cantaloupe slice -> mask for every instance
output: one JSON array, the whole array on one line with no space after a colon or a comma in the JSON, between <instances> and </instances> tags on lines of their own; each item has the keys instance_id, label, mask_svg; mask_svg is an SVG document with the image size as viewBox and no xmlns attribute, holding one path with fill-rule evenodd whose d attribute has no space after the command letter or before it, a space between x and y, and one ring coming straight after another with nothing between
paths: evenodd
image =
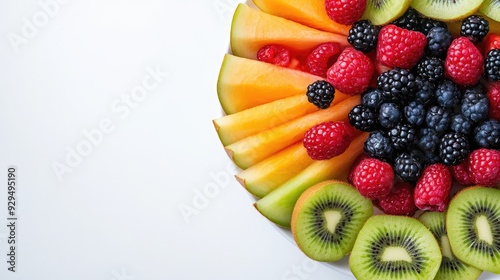
<instances>
[{"instance_id":1,"label":"cantaloupe slice","mask_svg":"<svg viewBox=\"0 0 500 280\"><path fill-rule=\"evenodd\" d=\"M307 86L312 83L323 78L299 71L274 65L267 63L249 59L242 58L227 54L224 58L222 66L219 75L217 86L218 97L221 105L226 114L232 114L262 104L292 96L306 93Z\"/></svg>"},{"instance_id":2,"label":"cantaloupe slice","mask_svg":"<svg viewBox=\"0 0 500 280\"><path fill-rule=\"evenodd\" d=\"M231 29L230 40L232 52L237 56L256 59L258 50L262 47L269 44L277 44L286 46L296 53L307 54L316 47L321 44L327 42L335 42L346 48L349 44L345 35L322 31L305 26L301 24L254 9L244 4L239 4L234 14Z\"/></svg>"},{"instance_id":3,"label":"cantaloupe slice","mask_svg":"<svg viewBox=\"0 0 500 280\"><path fill-rule=\"evenodd\" d=\"M325 0L311 0L307 1L299 0L253 0L254 4L263 11L268 13L294 21L310 27L322 30L345 35L347 36L349 32L350 26L343 25L336 22L329 18L325 9Z\"/></svg>"},{"instance_id":4,"label":"cantaloupe slice","mask_svg":"<svg viewBox=\"0 0 500 280\"><path fill-rule=\"evenodd\" d=\"M246 169L240 172L236 176L237 180L251 193L257 197L262 198L282 184L284 183L314 162L308 154L301 140L299 142Z\"/></svg>"},{"instance_id":5,"label":"cantaloupe slice","mask_svg":"<svg viewBox=\"0 0 500 280\"><path fill-rule=\"evenodd\" d=\"M365 132L354 139L346 151L338 156L328 160L316 161L295 176L261 199L257 201L254 205L260 213L273 222L281 226L289 228L294 206L301 194L310 187L320 182L333 179L340 180L346 180L350 168L354 161L363 151L364 143L368 135Z\"/></svg>"},{"instance_id":6,"label":"cantaloupe slice","mask_svg":"<svg viewBox=\"0 0 500 280\"><path fill-rule=\"evenodd\" d=\"M257 163L302 139L308 129L317 124L328 121L338 121L342 120L347 121L348 115L352 107L360 103L360 95L349 97L349 98L332 107L309 114L294 120L261 132L238 141L225 147L226 152L236 165L243 169L245 169Z\"/></svg>"},{"instance_id":7,"label":"cantaloupe slice","mask_svg":"<svg viewBox=\"0 0 500 280\"><path fill-rule=\"evenodd\" d=\"M306 93L278 100L251 108L240 112L222 117L213 121L216 130L223 145L226 146L244 138L293 120L297 118L313 112L318 111L318 108L308 101ZM337 91L334 98L330 106L333 106L349 97L349 96Z\"/></svg>"}]
</instances>

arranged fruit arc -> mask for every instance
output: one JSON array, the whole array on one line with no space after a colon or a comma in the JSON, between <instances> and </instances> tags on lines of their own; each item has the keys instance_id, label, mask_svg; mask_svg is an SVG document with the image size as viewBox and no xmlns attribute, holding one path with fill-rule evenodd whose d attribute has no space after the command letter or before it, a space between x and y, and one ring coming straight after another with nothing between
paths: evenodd
<instances>
[{"instance_id":1,"label":"arranged fruit arc","mask_svg":"<svg viewBox=\"0 0 500 280\"><path fill-rule=\"evenodd\" d=\"M305 94L308 85L323 78L307 73L262 62L255 60L237 57L226 53L220 71L217 86L218 98L222 107L226 114L232 114L260 105L288 97Z\"/></svg>"},{"instance_id":2,"label":"arranged fruit arc","mask_svg":"<svg viewBox=\"0 0 500 280\"><path fill-rule=\"evenodd\" d=\"M363 148L363 144L366 139L366 134L362 134L354 139L350 145L344 153L338 156L328 160L316 161L303 170L295 176L255 203L254 205L260 213L273 222L283 227L290 228L291 224L291 219L294 206L301 194L307 189L313 185L323 181L334 179L339 180L346 180L347 174L350 167L358 155L362 154Z\"/></svg>"},{"instance_id":3,"label":"arranged fruit arc","mask_svg":"<svg viewBox=\"0 0 500 280\"><path fill-rule=\"evenodd\" d=\"M232 53L238 56L255 59L259 49L270 44L276 44L286 46L292 51L296 53L307 53L319 45L326 42L334 42L344 47L348 46L349 44L345 35L322 31L305 26L301 24L254 9L244 4L239 4L234 15L231 30L230 40ZM273 27L271 30L269 26Z\"/></svg>"},{"instance_id":4,"label":"arranged fruit arc","mask_svg":"<svg viewBox=\"0 0 500 280\"><path fill-rule=\"evenodd\" d=\"M317 184L306 190L300 197L295 205L292 217L291 227L294 238L301 249L306 255L315 260L320 261L336 261L342 258L351 251L359 231L368 218L373 215L373 206L371 200L361 196L354 187L343 182L337 181L328 181Z\"/></svg>"},{"instance_id":5,"label":"arranged fruit arc","mask_svg":"<svg viewBox=\"0 0 500 280\"><path fill-rule=\"evenodd\" d=\"M450 243L453 253L462 261L480 269L500 274L500 190L486 187L476 186L461 190L451 201L448 209L446 225Z\"/></svg>"},{"instance_id":6,"label":"arranged fruit arc","mask_svg":"<svg viewBox=\"0 0 500 280\"><path fill-rule=\"evenodd\" d=\"M359 280L385 279L389 280L396 279L433 279L439 269L442 257L439 246L431 232L420 222L416 219L402 216L380 215L369 218L359 233L349 259L349 266L355 277Z\"/></svg>"},{"instance_id":7,"label":"arranged fruit arc","mask_svg":"<svg viewBox=\"0 0 500 280\"><path fill-rule=\"evenodd\" d=\"M314 28L335 33L346 35L349 33L350 26L337 23L329 18L325 10L325 0L312 0L308 1L296 0L253 0L254 4L261 10L268 13Z\"/></svg>"},{"instance_id":8,"label":"arranged fruit arc","mask_svg":"<svg viewBox=\"0 0 500 280\"><path fill-rule=\"evenodd\" d=\"M225 147L226 151L230 157L240 168L245 169L257 163L279 151L297 142L302 139L306 131L311 127L317 124L328 121L335 121L346 120L350 110L354 105L358 104L360 100L360 96L352 96L330 108L312 113L262 132L245 138L229 145Z\"/></svg>"}]
</instances>

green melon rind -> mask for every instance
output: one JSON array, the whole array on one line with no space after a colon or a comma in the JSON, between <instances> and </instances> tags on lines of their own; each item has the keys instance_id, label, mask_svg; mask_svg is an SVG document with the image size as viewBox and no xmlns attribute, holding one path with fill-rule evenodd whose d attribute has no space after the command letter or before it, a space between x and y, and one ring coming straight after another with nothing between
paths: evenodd
<instances>
[{"instance_id":1,"label":"green melon rind","mask_svg":"<svg viewBox=\"0 0 500 280\"><path fill-rule=\"evenodd\" d=\"M463 264L464 269L459 272L459 271L450 270L446 271L443 268L443 263L447 258L443 253L443 260L440 268L434 279L435 280L462 279L476 279L482 274L482 270L462 262L454 256L454 261L457 261ZM443 226L441 227L446 227L446 213L442 212L425 212L418 218L432 233L440 245L441 236L439 236L439 231L438 227ZM444 233L447 235L446 230Z\"/></svg>"},{"instance_id":2,"label":"green melon rind","mask_svg":"<svg viewBox=\"0 0 500 280\"><path fill-rule=\"evenodd\" d=\"M470 15L474 14L480 7L484 0L461 0L466 2L466 4L457 4L450 6L449 5L448 1L441 1L442 4L430 4L428 0L415 0L410 4L413 8L425 16L435 19L443 21L455 21L463 19Z\"/></svg>"},{"instance_id":3,"label":"green melon rind","mask_svg":"<svg viewBox=\"0 0 500 280\"><path fill-rule=\"evenodd\" d=\"M413 236L416 240L415 242L421 245L422 257L428 260L426 265L420 273L412 272L414 273L407 272L409 277L405 278L417 280L424 279L433 279L439 269L442 257L440 247L432 234L418 219L403 216L383 215L378 215L370 218L365 224L361 230L355 243L349 259L349 266L356 279L361 280L367 280L378 279L391 280L402 279L397 275L387 273L380 275L374 270L371 264L371 260L365 249L372 246L371 242L375 235L373 234L381 230L387 232L396 229L408 233L409 236Z\"/></svg>"},{"instance_id":4,"label":"green melon rind","mask_svg":"<svg viewBox=\"0 0 500 280\"><path fill-rule=\"evenodd\" d=\"M475 251L469 246L465 236L461 236L466 228L461 218L464 212L467 213L467 209L466 206L472 203L481 201L485 202L489 202L490 207L495 207L495 212L500 213L500 190L492 188L477 186L464 189L455 196L450 203L446 218L447 220L446 225L451 248L455 256L462 261L480 269L498 274L500 274L500 250L497 250L497 254L490 258L486 258L481 254ZM499 244L500 240L497 239L493 241Z\"/></svg>"},{"instance_id":5,"label":"green melon rind","mask_svg":"<svg viewBox=\"0 0 500 280\"><path fill-rule=\"evenodd\" d=\"M480 8L480 12L492 19L498 22L500 22L500 1L498 0L484 0L484 1Z\"/></svg>"},{"instance_id":6,"label":"green melon rind","mask_svg":"<svg viewBox=\"0 0 500 280\"><path fill-rule=\"evenodd\" d=\"M373 206L371 200L361 196L355 188L345 183L336 182L324 186L313 195L304 203L299 211L295 225L297 242L306 255L315 260L320 261L333 262L341 259L351 251L359 231L368 218L373 215ZM353 212L353 220L345 223L344 230L345 235L340 245L330 244L327 246L318 239L313 239L310 235L311 221L311 209L312 201L317 201L325 198L331 198L330 202L334 200L341 201L347 201L352 208Z\"/></svg>"}]
</instances>

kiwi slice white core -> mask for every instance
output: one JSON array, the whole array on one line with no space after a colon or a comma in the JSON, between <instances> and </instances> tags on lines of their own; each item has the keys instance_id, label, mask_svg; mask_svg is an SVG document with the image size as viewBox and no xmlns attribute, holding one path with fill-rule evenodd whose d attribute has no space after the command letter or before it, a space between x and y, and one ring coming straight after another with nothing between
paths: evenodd
<instances>
[{"instance_id":1,"label":"kiwi slice white core","mask_svg":"<svg viewBox=\"0 0 500 280\"><path fill-rule=\"evenodd\" d=\"M441 242L440 242L442 253L443 256L449 259L453 259L453 255L451 249L448 237L445 235L443 236L441 236Z\"/></svg>"},{"instance_id":2,"label":"kiwi slice white core","mask_svg":"<svg viewBox=\"0 0 500 280\"><path fill-rule=\"evenodd\" d=\"M477 230L479 239L486 242L490 245L494 244L493 243L493 236L490 225L486 216L482 215L477 218L475 223Z\"/></svg>"},{"instance_id":3,"label":"kiwi slice white core","mask_svg":"<svg viewBox=\"0 0 500 280\"><path fill-rule=\"evenodd\" d=\"M324 212L326 228L330 233L334 233L336 230L338 224L342 218L342 215L340 211L330 210Z\"/></svg>"},{"instance_id":4,"label":"kiwi slice white core","mask_svg":"<svg viewBox=\"0 0 500 280\"><path fill-rule=\"evenodd\" d=\"M411 257L405 248L401 247L397 247L391 246L385 249L381 257L382 261L405 261L409 263L413 262Z\"/></svg>"}]
</instances>

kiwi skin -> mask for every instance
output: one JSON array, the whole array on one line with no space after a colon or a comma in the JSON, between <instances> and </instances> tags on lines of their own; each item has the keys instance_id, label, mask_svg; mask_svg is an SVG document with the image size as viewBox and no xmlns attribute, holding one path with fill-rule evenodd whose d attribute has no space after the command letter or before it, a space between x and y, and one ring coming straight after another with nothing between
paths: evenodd
<instances>
[{"instance_id":1,"label":"kiwi skin","mask_svg":"<svg viewBox=\"0 0 500 280\"><path fill-rule=\"evenodd\" d=\"M446 212L425 212L417 218L429 229L436 239L441 249L443 257L439 270L433 280L461 279L466 280L473 280L478 278L482 274L482 270L462 262L454 256L449 247L449 242L444 243L443 237L447 238L446 225ZM447 249L442 246L448 247Z\"/></svg>"},{"instance_id":2,"label":"kiwi skin","mask_svg":"<svg viewBox=\"0 0 500 280\"><path fill-rule=\"evenodd\" d=\"M309 188L300 196L295 205L292 215L291 224L291 228L294 239L299 248L307 255L312 259L319 261L335 261L339 260L346 255L351 251L359 231L355 232L356 236L352 236L350 244L347 244L346 250L342 256L337 256L326 259L319 259L306 253L307 250L303 247L298 236L297 229L297 223L299 216L302 212L302 208L306 206L308 201L318 192L322 190L322 189L331 185L339 185L348 186L355 190L355 188L349 184L343 181L335 180L328 180L316 184ZM360 227L365 223L367 219L373 215L373 205L370 199L365 198L363 201L368 205L368 211L364 212L361 223L360 222ZM348 242L349 238L344 238L343 242ZM363 197L359 194L360 198Z\"/></svg>"},{"instance_id":3,"label":"kiwi skin","mask_svg":"<svg viewBox=\"0 0 500 280\"><path fill-rule=\"evenodd\" d=\"M494 239L496 255L492 252L489 254L483 252L479 252L470 244L467 246L463 236L459 233L472 229L466 225L461 224L459 220L455 220L457 216L464 217L469 213L463 214L456 212L472 210L466 207L471 205L469 198L474 199L480 199L485 198L494 200L500 196L500 190L495 188L480 186L471 186L463 189L454 196L449 205L446 220L446 226L449 238L451 248L455 256L463 262L483 270L498 274L500 274L500 247L497 232L493 232L495 240ZM480 246L483 250L492 248L482 242L474 242L474 245ZM496 201L490 205L499 205ZM495 217L496 221L500 221L500 217ZM499 214L500 212L500 206L497 209ZM483 208L483 205L478 206ZM473 207L479 207L475 205ZM482 191L485 193L480 193Z\"/></svg>"}]
</instances>

